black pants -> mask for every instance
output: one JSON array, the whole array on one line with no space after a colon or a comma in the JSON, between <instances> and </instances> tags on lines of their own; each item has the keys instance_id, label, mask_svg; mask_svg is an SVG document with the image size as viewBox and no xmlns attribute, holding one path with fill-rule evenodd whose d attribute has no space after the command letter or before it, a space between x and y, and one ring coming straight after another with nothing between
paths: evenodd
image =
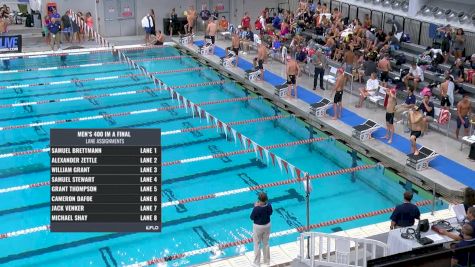
<instances>
[{"instance_id":1,"label":"black pants","mask_svg":"<svg viewBox=\"0 0 475 267\"><path fill-rule=\"evenodd\" d=\"M469 156L470 159L475 160L475 143L472 143L471 146Z\"/></svg>"},{"instance_id":2,"label":"black pants","mask_svg":"<svg viewBox=\"0 0 475 267\"><path fill-rule=\"evenodd\" d=\"M323 89L323 78L325 70L322 68L315 68L314 75L314 81L313 88L316 88L317 86L318 80L318 76L320 76L320 88Z\"/></svg>"}]
</instances>

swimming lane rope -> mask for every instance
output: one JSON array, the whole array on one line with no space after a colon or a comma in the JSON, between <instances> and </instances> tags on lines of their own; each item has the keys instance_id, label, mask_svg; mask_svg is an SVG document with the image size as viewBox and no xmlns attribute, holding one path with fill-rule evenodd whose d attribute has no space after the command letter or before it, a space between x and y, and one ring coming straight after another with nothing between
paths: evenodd
<instances>
[{"instance_id":1,"label":"swimming lane rope","mask_svg":"<svg viewBox=\"0 0 475 267\"><path fill-rule=\"evenodd\" d=\"M186 108L186 104L180 104L180 105L164 107L148 109L132 111L122 112L103 115L90 116L86 117L74 118L52 121L41 122L19 125L12 125L8 126L0 127L0 131L3 131L16 129L36 127L40 126L61 124L66 123L82 121L94 120L107 118L128 116L133 115L148 113L163 111L169 110ZM245 97L226 99L202 102L196 105L202 106L218 104L247 101L251 99L255 99L256 97L251 96ZM5 157L5 156L0 155L0 158ZM183 86L179 88L184 88Z\"/></svg>"},{"instance_id":2,"label":"swimming lane rope","mask_svg":"<svg viewBox=\"0 0 475 267\"><path fill-rule=\"evenodd\" d=\"M274 187L302 182L306 178L297 178L297 179L278 181L276 182L259 185L244 188L225 191L215 193L206 195L188 198L174 201L165 202L160 205L164 208L171 206L204 200L206 199L217 198L261 189L266 188ZM375 163L374 165L364 165L352 168L342 169L335 171L327 172L313 175L309 176L309 179L316 179L358 171L377 167ZM49 229L49 225L40 226L7 233L0 234L0 239L23 235L41 231L45 231ZM359 219L357 216L353 216L354 218ZM43 182L46 183L50 182Z\"/></svg>"},{"instance_id":3,"label":"swimming lane rope","mask_svg":"<svg viewBox=\"0 0 475 267\"><path fill-rule=\"evenodd\" d=\"M119 79L124 78L137 77L153 75L168 74L172 73L189 72L206 69L206 67L197 67L193 68L188 68L173 70L162 71L146 73L141 73L129 74L110 76L100 77L81 79L74 79L58 81L50 82L39 83L29 84L19 84L3 86L0 86L0 90L12 89L19 88L26 88L40 86L55 85L68 84L72 84L82 82L100 81L109 80ZM218 83L224 83L224 81L215 81L217 85Z\"/></svg>"},{"instance_id":4,"label":"swimming lane rope","mask_svg":"<svg viewBox=\"0 0 475 267\"><path fill-rule=\"evenodd\" d=\"M221 243L213 246L175 254L140 262L133 264L127 265L127 267L142 267L160 263L164 263L179 259L202 254L218 250L222 250L228 248L248 244L253 242L253 238L248 238L240 240L231 242ZM274 238L288 235L292 234L311 230L328 226L361 219L366 218L372 217L392 212L395 208L389 208L356 215L342 218L319 223L310 225L309 227L300 227L273 233L270 234L270 238ZM432 203L431 199L414 203L418 206L425 206Z\"/></svg>"},{"instance_id":5,"label":"swimming lane rope","mask_svg":"<svg viewBox=\"0 0 475 267\"><path fill-rule=\"evenodd\" d=\"M123 64L123 62L117 61L114 61L110 62L106 62L94 63L74 65L48 67L31 68L16 70L10 70L0 71L0 74L13 73L18 73L36 71L45 71L63 69L81 68L90 67L95 67L108 65ZM176 59L187 58L191 56L185 56L177 55L179 56L174 56L160 57L140 59L138 60L133 60L136 62L142 62L159 61L172 60Z\"/></svg>"}]
</instances>

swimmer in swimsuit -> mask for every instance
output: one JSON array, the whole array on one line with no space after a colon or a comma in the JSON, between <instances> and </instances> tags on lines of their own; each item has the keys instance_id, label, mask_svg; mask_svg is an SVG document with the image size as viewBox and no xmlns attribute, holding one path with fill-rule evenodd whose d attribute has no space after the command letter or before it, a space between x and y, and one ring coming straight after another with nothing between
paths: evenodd
<instances>
[{"instance_id":1,"label":"swimmer in swimsuit","mask_svg":"<svg viewBox=\"0 0 475 267\"><path fill-rule=\"evenodd\" d=\"M288 82L288 93L291 98L292 94L292 90L295 90L294 97L298 99L297 88L296 78L300 73L300 68L296 60L291 58L289 55L287 58L287 66L286 71L288 79L287 84Z\"/></svg>"}]
</instances>

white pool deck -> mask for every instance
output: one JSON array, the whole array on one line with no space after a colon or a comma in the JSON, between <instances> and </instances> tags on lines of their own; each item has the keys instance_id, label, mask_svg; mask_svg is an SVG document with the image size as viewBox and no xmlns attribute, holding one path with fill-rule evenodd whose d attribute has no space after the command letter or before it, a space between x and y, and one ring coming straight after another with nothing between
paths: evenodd
<instances>
[{"instance_id":1,"label":"white pool deck","mask_svg":"<svg viewBox=\"0 0 475 267\"><path fill-rule=\"evenodd\" d=\"M271 253L271 262L270 266L290 266L291 262L299 255L299 241L287 243L280 245L270 247ZM358 238L368 238L377 235L389 233L390 221L388 221L342 231L334 233L336 235ZM196 267L249 267L254 266L253 261L254 255L253 251L248 251L241 255L198 265L193 265ZM421 219L427 219L431 222L454 217L455 215L452 210L447 209L435 211L433 216L431 213L425 213L421 215Z\"/></svg>"}]
</instances>

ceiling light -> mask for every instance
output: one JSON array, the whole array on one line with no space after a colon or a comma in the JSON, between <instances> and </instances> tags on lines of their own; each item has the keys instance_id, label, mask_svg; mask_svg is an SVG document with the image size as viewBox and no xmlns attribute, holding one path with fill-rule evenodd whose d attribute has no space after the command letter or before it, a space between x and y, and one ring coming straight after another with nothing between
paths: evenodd
<instances>
[{"instance_id":1,"label":"ceiling light","mask_svg":"<svg viewBox=\"0 0 475 267\"><path fill-rule=\"evenodd\" d=\"M401 2L396 0L392 2L392 8L395 9L399 9L401 6Z\"/></svg>"},{"instance_id":2,"label":"ceiling light","mask_svg":"<svg viewBox=\"0 0 475 267\"><path fill-rule=\"evenodd\" d=\"M391 0L384 0L382 4L384 7L389 7L391 4Z\"/></svg>"},{"instance_id":3,"label":"ceiling light","mask_svg":"<svg viewBox=\"0 0 475 267\"><path fill-rule=\"evenodd\" d=\"M405 1L403 2L401 7L404 12L407 12L409 9L409 5L408 1Z\"/></svg>"},{"instance_id":4,"label":"ceiling light","mask_svg":"<svg viewBox=\"0 0 475 267\"><path fill-rule=\"evenodd\" d=\"M447 9L449 10L446 10L445 15L447 20L450 21L455 20L453 19L457 18L457 13L451 10L452 9Z\"/></svg>"},{"instance_id":5,"label":"ceiling light","mask_svg":"<svg viewBox=\"0 0 475 267\"><path fill-rule=\"evenodd\" d=\"M422 10L421 8L421 13L426 16L429 16L431 13L432 9L431 7L426 5L427 6L423 6Z\"/></svg>"}]
</instances>

